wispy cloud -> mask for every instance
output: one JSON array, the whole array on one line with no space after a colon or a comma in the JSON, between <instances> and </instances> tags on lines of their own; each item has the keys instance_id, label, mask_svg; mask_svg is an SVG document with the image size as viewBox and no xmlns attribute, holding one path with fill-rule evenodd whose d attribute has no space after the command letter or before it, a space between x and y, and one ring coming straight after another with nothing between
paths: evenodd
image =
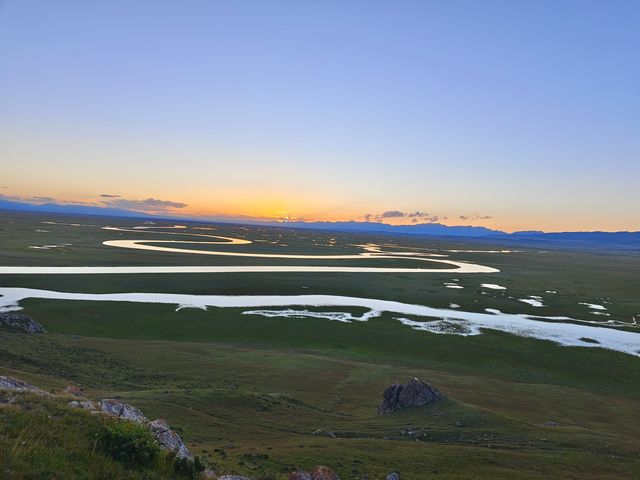
<instances>
[{"instance_id":1,"label":"wispy cloud","mask_svg":"<svg viewBox=\"0 0 640 480\"><path fill-rule=\"evenodd\" d=\"M95 202L90 201L72 200L57 199L57 198L46 196L31 196L9 195L0 194L0 199L8 200L18 202L34 205L50 204L63 205L93 206L98 206Z\"/></svg>"},{"instance_id":2,"label":"wispy cloud","mask_svg":"<svg viewBox=\"0 0 640 480\"><path fill-rule=\"evenodd\" d=\"M69 201L46 196L28 196L8 195L0 194L0 199L8 200L38 205L48 203L46 204L89 206L107 208L114 208L152 214L164 214L177 212L189 205L181 202L151 198L143 199L127 199L115 194L99 194L101 200L97 201Z\"/></svg>"},{"instance_id":3,"label":"wispy cloud","mask_svg":"<svg viewBox=\"0 0 640 480\"><path fill-rule=\"evenodd\" d=\"M0 194L0 198L8 200L27 203L31 204L54 203L67 203L65 202L61 202L51 197L45 196L38 196L28 197L16 195L8 195Z\"/></svg>"},{"instance_id":4,"label":"wispy cloud","mask_svg":"<svg viewBox=\"0 0 640 480\"><path fill-rule=\"evenodd\" d=\"M403 219L412 223L433 223L446 218L446 217L428 212L418 211L405 212L397 210L389 210L377 215L368 214L364 216L366 222L372 219L379 222L384 222L389 220L396 221L402 221Z\"/></svg>"},{"instance_id":5,"label":"wispy cloud","mask_svg":"<svg viewBox=\"0 0 640 480\"><path fill-rule=\"evenodd\" d=\"M0 199L9 200L21 201L23 200L19 197L14 195L8 195L0 194Z\"/></svg>"},{"instance_id":6,"label":"wispy cloud","mask_svg":"<svg viewBox=\"0 0 640 480\"><path fill-rule=\"evenodd\" d=\"M471 215L460 215L458 218L461 220L473 221L490 219L494 217L487 215L481 215L477 212Z\"/></svg>"},{"instance_id":7,"label":"wispy cloud","mask_svg":"<svg viewBox=\"0 0 640 480\"><path fill-rule=\"evenodd\" d=\"M412 224L435 223L442 222L451 219L474 222L491 219L494 217L476 212L472 214L461 214L450 217L446 215L425 211L417 210L413 211L387 210L377 214L367 213L360 218L367 222L376 222L394 224Z\"/></svg>"},{"instance_id":8,"label":"wispy cloud","mask_svg":"<svg viewBox=\"0 0 640 480\"><path fill-rule=\"evenodd\" d=\"M128 199L117 197L107 197L109 200L102 200L103 204L110 207L148 213L170 213L188 206L188 204L173 201L150 198L141 200L135 199Z\"/></svg>"},{"instance_id":9,"label":"wispy cloud","mask_svg":"<svg viewBox=\"0 0 640 480\"><path fill-rule=\"evenodd\" d=\"M378 218L384 219L389 218L401 218L405 216L405 213L397 210L392 210L390 211L386 211L381 214L380 214Z\"/></svg>"}]
</instances>

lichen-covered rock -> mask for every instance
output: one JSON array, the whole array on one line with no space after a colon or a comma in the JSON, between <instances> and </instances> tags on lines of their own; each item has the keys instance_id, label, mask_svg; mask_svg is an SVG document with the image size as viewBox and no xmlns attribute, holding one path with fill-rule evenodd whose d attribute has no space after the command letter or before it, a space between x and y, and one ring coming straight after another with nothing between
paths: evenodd
<instances>
[{"instance_id":1,"label":"lichen-covered rock","mask_svg":"<svg viewBox=\"0 0 640 480\"><path fill-rule=\"evenodd\" d=\"M51 394L33 385L26 382L13 377L7 376L0 376L0 389L9 390L19 392L26 392L35 393L40 395L51 396Z\"/></svg>"},{"instance_id":2,"label":"lichen-covered rock","mask_svg":"<svg viewBox=\"0 0 640 480\"><path fill-rule=\"evenodd\" d=\"M27 315L8 312L0 312L0 327L4 327L16 330L18 330L33 334L44 333L45 331L44 327Z\"/></svg>"},{"instance_id":3,"label":"lichen-covered rock","mask_svg":"<svg viewBox=\"0 0 640 480\"><path fill-rule=\"evenodd\" d=\"M288 480L312 480L311 474L305 471L295 471L291 473L290 473L288 477Z\"/></svg>"},{"instance_id":4,"label":"lichen-covered rock","mask_svg":"<svg viewBox=\"0 0 640 480\"><path fill-rule=\"evenodd\" d=\"M192 455L178 434L172 430L164 419L156 419L148 425L156 440L161 446L175 453L177 457L192 459Z\"/></svg>"},{"instance_id":5,"label":"lichen-covered rock","mask_svg":"<svg viewBox=\"0 0 640 480\"><path fill-rule=\"evenodd\" d=\"M383 395L383 400L378 408L378 414L387 414L399 410L412 407L422 406L435 401L443 397L434 387L414 377L406 384L392 384L385 389Z\"/></svg>"},{"instance_id":6,"label":"lichen-covered rock","mask_svg":"<svg viewBox=\"0 0 640 480\"><path fill-rule=\"evenodd\" d=\"M74 400L70 402L69 401L68 405L75 408L79 408L94 411L96 410L94 403L88 400L84 401L80 401Z\"/></svg>"},{"instance_id":7,"label":"lichen-covered rock","mask_svg":"<svg viewBox=\"0 0 640 480\"><path fill-rule=\"evenodd\" d=\"M387 475L386 480L400 480L400 478L399 474L395 472L391 472L391 473Z\"/></svg>"},{"instance_id":8,"label":"lichen-covered rock","mask_svg":"<svg viewBox=\"0 0 640 480\"><path fill-rule=\"evenodd\" d=\"M147 423L148 420L139 409L119 400L113 399L103 399L101 403L101 410L103 413L139 423Z\"/></svg>"},{"instance_id":9,"label":"lichen-covered rock","mask_svg":"<svg viewBox=\"0 0 640 480\"><path fill-rule=\"evenodd\" d=\"M314 470L311 473L311 480L340 480L340 478L334 471L329 468L325 466L316 466Z\"/></svg>"}]
</instances>

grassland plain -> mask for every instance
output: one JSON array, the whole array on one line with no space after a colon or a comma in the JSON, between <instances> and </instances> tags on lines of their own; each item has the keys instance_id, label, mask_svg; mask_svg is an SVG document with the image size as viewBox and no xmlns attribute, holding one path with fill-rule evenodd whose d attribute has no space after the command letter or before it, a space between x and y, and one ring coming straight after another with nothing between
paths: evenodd
<instances>
[{"instance_id":1,"label":"grassland plain","mask_svg":"<svg viewBox=\"0 0 640 480\"><path fill-rule=\"evenodd\" d=\"M362 323L342 323L310 318L267 318L242 314L243 309L180 310L167 305L39 300L22 301L25 312L44 324L49 333L38 337L0 331L0 371L54 390L73 382L86 388L90 398L120 397L141 408L149 417L166 417L194 451L220 472L243 472L255 478L284 478L284 472L321 463L330 465L344 478L381 478L392 470L399 470L403 479L443 478L640 478L640 361L636 357L600 349L566 348L547 342L488 331L472 338L413 331L386 314ZM640 310L639 258L630 256L522 249L515 254L450 253L451 257L493 266L502 271L493 275L417 274L242 274L1 276L0 287L20 286L74 292L154 292L208 294L333 294L385 299L443 307L453 303L470 312L494 307L506 312L569 316L600 321L581 302L604 304L613 319L629 322ZM100 244L119 235L98 228L103 225L139 225L139 221L90 217L39 216L12 213L1 218L0 265L222 265L228 258L122 250ZM426 248L440 254L449 249L479 250L475 245L411 238L341 234L215 225L216 234L253 239L252 251L327 254L359 252L358 244L385 244L387 249ZM379 417L375 411L385 385L417 376L437 386L449 398L431 407ZM518 301L528 295L542 295L546 306L540 309ZM232 258L230 264L257 264L257 259ZM482 288L480 283L494 283L507 287L506 291ZM443 284L457 279L463 289L448 289ZM46 250L27 248L32 246L71 244ZM42 224L51 221L93 226ZM140 234L140 238L155 238L151 231ZM1 441L10 442L5 430ZM560 426L544 426L551 420Z\"/></svg>"}]
</instances>

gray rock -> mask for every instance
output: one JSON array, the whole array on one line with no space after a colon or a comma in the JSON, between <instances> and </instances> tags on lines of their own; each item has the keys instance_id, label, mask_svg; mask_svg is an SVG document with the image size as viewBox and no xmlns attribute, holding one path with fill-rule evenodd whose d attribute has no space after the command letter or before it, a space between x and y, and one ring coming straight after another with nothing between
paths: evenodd
<instances>
[{"instance_id":1,"label":"gray rock","mask_svg":"<svg viewBox=\"0 0 640 480\"><path fill-rule=\"evenodd\" d=\"M400 480L400 477L398 473L394 472L391 473L386 476L386 480Z\"/></svg>"},{"instance_id":2,"label":"gray rock","mask_svg":"<svg viewBox=\"0 0 640 480\"><path fill-rule=\"evenodd\" d=\"M10 390L17 392L28 392L47 396L51 396L51 394L33 385L26 382L13 377L7 376L0 376L0 389Z\"/></svg>"},{"instance_id":3,"label":"gray rock","mask_svg":"<svg viewBox=\"0 0 640 480\"><path fill-rule=\"evenodd\" d=\"M42 325L37 322L27 315L8 312L0 312L0 327L4 327L22 331L33 334L41 333L45 333L45 330Z\"/></svg>"},{"instance_id":4,"label":"gray rock","mask_svg":"<svg viewBox=\"0 0 640 480\"><path fill-rule=\"evenodd\" d=\"M148 424L149 428L153 434L157 442L163 447L175 453L177 457L192 459L193 456L188 449L177 433L170 429L168 423L163 419L156 419Z\"/></svg>"},{"instance_id":5,"label":"gray rock","mask_svg":"<svg viewBox=\"0 0 640 480\"><path fill-rule=\"evenodd\" d=\"M407 408L421 406L437 401L443 397L438 390L415 377L405 385L397 383L389 386L384 390L383 396L383 400L378 408L378 414L386 414Z\"/></svg>"},{"instance_id":6,"label":"gray rock","mask_svg":"<svg viewBox=\"0 0 640 480\"><path fill-rule=\"evenodd\" d=\"M312 480L311 476L308 472L304 471L295 471L291 473L290 473L288 477L288 480Z\"/></svg>"},{"instance_id":7,"label":"gray rock","mask_svg":"<svg viewBox=\"0 0 640 480\"><path fill-rule=\"evenodd\" d=\"M103 399L101 403L101 411L109 415L115 416L119 418L133 421L139 423L148 423L148 420L139 409L119 400L113 399Z\"/></svg>"},{"instance_id":8,"label":"gray rock","mask_svg":"<svg viewBox=\"0 0 640 480\"><path fill-rule=\"evenodd\" d=\"M76 408L87 409L85 410L95 411L96 409L95 405L92 402L88 400L84 401L79 401L75 400L68 403L69 406Z\"/></svg>"},{"instance_id":9,"label":"gray rock","mask_svg":"<svg viewBox=\"0 0 640 480\"><path fill-rule=\"evenodd\" d=\"M218 477L218 479L216 480L251 480L250 478L242 476L236 475L223 475L225 476Z\"/></svg>"},{"instance_id":10,"label":"gray rock","mask_svg":"<svg viewBox=\"0 0 640 480\"><path fill-rule=\"evenodd\" d=\"M209 469L206 469L200 473L199 478L202 480L215 480L217 476L214 471Z\"/></svg>"},{"instance_id":11,"label":"gray rock","mask_svg":"<svg viewBox=\"0 0 640 480\"><path fill-rule=\"evenodd\" d=\"M544 426L552 427L556 427L561 426L561 424L557 422L553 421L548 421L543 423Z\"/></svg>"}]
</instances>

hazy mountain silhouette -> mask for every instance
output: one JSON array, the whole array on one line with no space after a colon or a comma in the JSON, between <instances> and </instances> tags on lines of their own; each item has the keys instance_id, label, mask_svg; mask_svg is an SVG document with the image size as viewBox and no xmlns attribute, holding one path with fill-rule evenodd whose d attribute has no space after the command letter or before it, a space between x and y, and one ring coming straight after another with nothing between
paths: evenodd
<instances>
[{"instance_id":1,"label":"hazy mountain silhouette","mask_svg":"<svg viewBox=\"0 0 640 480\"><path fill-rule=\"evenodd\" d=\"M277 227L357 233L371 233L443 237L480 243L539 248L567 248L636 251L640 252L640 232L559 232L547 233L540 231L522 231L509 233L480 226L449 226L437 223L429 223L406 225L392 225L376 222L289 222L224 220L177 216L169 214L159 215L107 207L55 203L33 204L0 197L0 209L31 212L76 215L90 215L146 219L151 218L185 222L246 224Z\"/></svg>"}]
</instances>

